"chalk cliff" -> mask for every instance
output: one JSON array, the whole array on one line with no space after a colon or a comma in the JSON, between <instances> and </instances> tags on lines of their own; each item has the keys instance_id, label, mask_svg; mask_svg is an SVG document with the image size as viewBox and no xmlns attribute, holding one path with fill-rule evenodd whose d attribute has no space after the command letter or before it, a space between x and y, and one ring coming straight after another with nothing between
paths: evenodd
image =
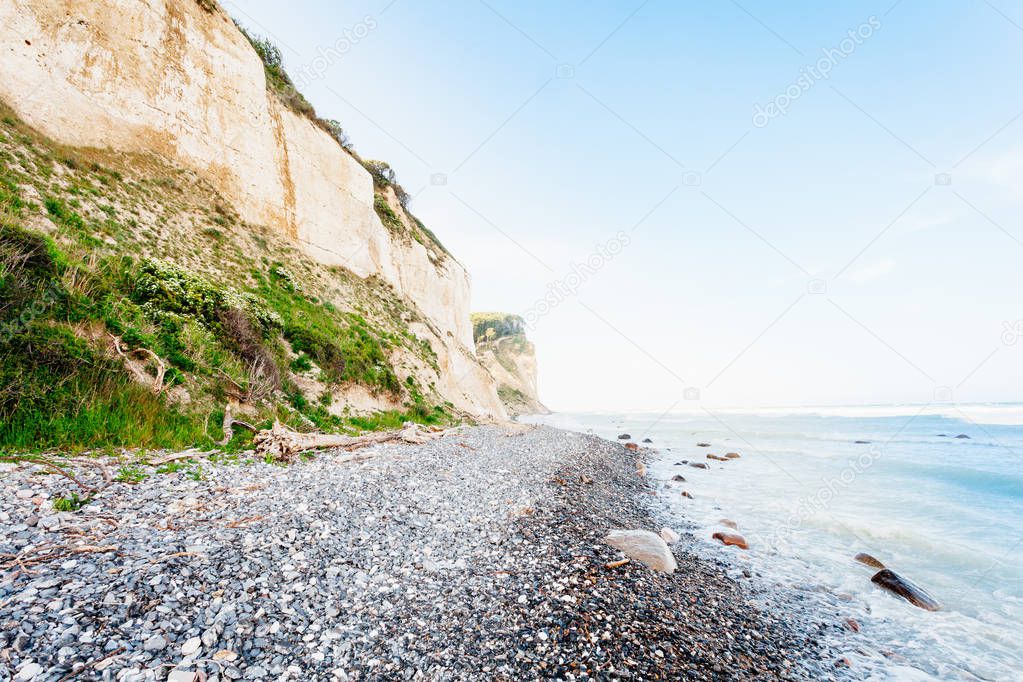
<instances>
[{"instance_id":1,"label":"chalk cliff","mask_svg":"<svg viewBox=\"0 0 1023 682\"><path fill-rule=\"evenodd\" d=\"M523 319L519 316L496 313L477 313L472 316L477 355L498 383L498 393L508 412L513 415L532 414L546 414L550 411L539 400L537 386L537 364L534 345L526 338Z\"/></svg>"},{"instance_id":2,"label":"chalk cliff","mask_svg":"<svg viewBox=\"0 0 1023 682\"><path fill-rule=\"evenodd\" d=\"M31 127L65 145L156 155L199 176L224 197L245 223L266 227L288 238L323 266L340 266L363 278L378 276L425 318L423 325L438 357L439 375L430 379L439 394L460 409L482 416L505 416L492 379L474 357L469 307L471 282L466 271L425 229L397 230L380 219L380 186L354 155L346 151L313 119L289 106L269 88L265 65L233 20L211 0L4 0L0 5L0 97ZM408 227L409 216L399 208L398 222ZM384 192L385 201L393 204L393 192Z\"/></svg>"}]
</instances>

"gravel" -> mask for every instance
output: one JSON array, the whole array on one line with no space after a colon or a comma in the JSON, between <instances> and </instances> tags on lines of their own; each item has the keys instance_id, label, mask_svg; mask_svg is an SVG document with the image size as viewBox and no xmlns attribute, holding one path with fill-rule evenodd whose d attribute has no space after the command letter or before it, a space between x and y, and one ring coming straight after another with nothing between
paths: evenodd
<instances>
[{"instance_id":1,"label":"gravel","mask_svg":"<svg viewBox=\"0 0 1023 682\"><path fill-rule=\"evenodd\" d=\"M815 633L790 621L784 613L759 610L746 590L715 563L696 556L691 536L672 547L680 569L672 574L656 573L635 562L614 569L604 566L624 557L602 541L611 528L660 530L650 487L635 471L645 455L597 438L540 427L487 426L463 430L422 446L384 445L361 451L366 457L350 462L350 453L324 453L286 468L261 463L205 465L205 480L196 481L181 473L151 475L138 485L115 483L78 513L54 513L52 499L71 491L69 480L34 465L3 466L0 481L0 680L194 680L242 680L821 679L837 674Z\"/></svg>"}]
</instances>

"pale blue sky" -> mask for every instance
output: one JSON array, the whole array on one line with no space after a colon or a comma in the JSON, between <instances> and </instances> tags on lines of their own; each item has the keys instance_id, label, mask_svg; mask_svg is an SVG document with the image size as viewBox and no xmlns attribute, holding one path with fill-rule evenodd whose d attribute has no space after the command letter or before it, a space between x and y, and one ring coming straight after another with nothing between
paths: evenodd
<instances>
[{"instance_id":1,"label":"pale blue sky","mask_svg":"<svg viewBox=\"0 0 1023 682\"><path fill-rule=\"evenodd\" d=\"M543 398L557 409L647 409L840 403L1022 400L1023 342L1005 331L1023 318L1023 98L1018 69L1023 60L1023 8L1008 0L916 0L832 3L749 0L692 3L663 0L601 2L354 0L349 2L226 0L223 5L247 26L274 39L321 116L340 119L365 157L388 159L415 200L412 208L473 273L475 309L528 313L547 290L623 232L629 243L581 281L535 323ZM783 116L753 118L793 84L798 90ZM830 51L829 78L802 75ZM430 184L436 174L446 174L447 185Z\"/></svg>"}]
</instances>

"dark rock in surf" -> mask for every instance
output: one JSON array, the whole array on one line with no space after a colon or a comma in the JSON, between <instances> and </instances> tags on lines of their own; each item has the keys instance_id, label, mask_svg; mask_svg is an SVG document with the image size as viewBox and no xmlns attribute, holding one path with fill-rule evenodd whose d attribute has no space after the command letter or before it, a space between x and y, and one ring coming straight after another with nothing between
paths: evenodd
<instances>
[{"instance_id":1,"label":"dark rock in surf","mask_svg":"<svg viewBox=\"0 0 1023 682\"><path fill-rule=\"evenodd\" d=\"M687 491L683 491L680 496L690 499L694 499L692 495L692 494Z\"/></svg>"},{"instance_id":2,"label":"dark rock in surf","mask_svg":"<svg viewBox=\"0 0 1023 682\"><path fill-rule=\"evenodd\" d=\"M653 442L652 439L648 438L644 438L642 442L645 443L651 443Z\"/></svg>"},{"instance_id":3,"label":"dark rock in surf","mask_svg":"<svg viewBox=\"0 0 1023 682\"><path fill-rule=\"evenodd\" d=\"M729 461L726 457L722 457L714 454L708 454L707 457L709 459L725 462Z\"/></svg>"},{"instance_id":4,"label":"dark rock in surf","mask_svg":"<svg viewBox=\"0 0 1023 682\"><path fill-rule=\"evenodd\" d=\"M632 438L630 434L625 433L618 436L619 441L620 440L631 440L631 437Z\"/></svg>"},{"instance_id":5,"label":"dark rock in surf","mask_svg":"<svg viewBox=\"0 0 1023 682\"><path fill-rule=\"evenodd\" d=\"M872 582L903 598L919 608L931 611L937 611L942 607L936 600L920 588L908 580L903 578L889 569L883 569L875 574L871 579Z\"/></svg>"},{"instance_id":6,"label":"dark rock in surf","mask_svg":"<svg viewBox=\"0 0 1023 682\"><path fill-rule=\"evenodd\" d=\"M970 436L966 434L960 434L956 436L955 435L955 439L971 439L971 436Z\"/></svg>"},{"instance_id":7,"label":"dark rock in surf","mask_svg":"<svg viewBox=\"0 0 1023 682\"><path fill-rule=\"evenodd\" d=\"M856 444L870 444L871 442L872 441L862 440L857 440L853 443Z\"/></svg>"},{"instance_id":8,"label":"dark rock in surf","mask_svg":"<svg viewBox=\"0 0 1023 682\"><path fill-rule=\"evenodd\" d=\"M630 442L625 444L625 448L631 451L638 451L639 447L636 443Z\"/></svg>"},{"instance_id":9,"label":"dark rock in surf","mask_svg":"<svg viewBox=\"0 0 1023 682\"><path fill-rule=\"evenodd\" d=\"M698 444L697 442L697 447L711 447L711 444L709 443L703 442L699 442Z\"/></svg>"},{"instance_id":10,"label":"dark rock in surf","mask_svg":"<svg viewBox=\"0 0 1023 682\"><path fill-rule=\"evenodd\" d=\"M695 462L689 464L690 467L702 469L709 469L709 466L705 463L699 462Z\"/></svg>"},{"instance_id":11,"label":"dark rock in surf","mask_svg":"<svg viewBox=\"0 0 1023 682\"><path fill-rule=\"evenodd\" d=\"M870 555L865 553L859 553L853 558L858 562L874 568L881 569L886 568L884 564L877 559Z\"/></svg>"},{"instance_id":12,"label":"dark rock in surf","mask_svg":"<svg viewBox=\"0 0 1023 682\"><path fill-rule=\"evenodd\" d=\"M675 475L672 480L676 482L686 482L686 480L684 476L680 475Z\"/></svg>"}]
</instances>

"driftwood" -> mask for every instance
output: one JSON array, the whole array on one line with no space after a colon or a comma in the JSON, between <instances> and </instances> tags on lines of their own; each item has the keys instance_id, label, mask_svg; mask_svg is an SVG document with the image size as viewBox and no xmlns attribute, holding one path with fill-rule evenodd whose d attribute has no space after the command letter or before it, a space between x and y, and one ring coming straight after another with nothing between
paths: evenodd
<instances>
[{"instance_id":1,"label":"driftwood","mask_svg":"<svg viewBox=\"0 0 1023 682\"><path fill-rule=\"evenodd\" d=\"M27 573L32 573L27 568L33 565L50 562L81 554L99 554L119 551L117 546L80 546L76 547L50 544L36 547L18 554L0 554L0 570L6 570L14 568L18 568Z\"/></svg>"},{"instance_id":2,"label":"driftwood","mask_svg":"<svg viewBox=\"0 0 1023 682\"><path fill-rule=\"evenodd\" d=\"M165 390L163 384L166 371L166 365L158 355L149 349L142 348L126 351L122 348L122 341L120 337L110 334L115 350L123 360L127 369L133 374L140 383L151 383L153 392L158 396ZM144 365L140 365L137 361L133 361L129 356L140 354L153 360L157 366L157 373L155 378L150 376L144 369Z\"/></svg>"},{"instance_id":3,"label":"driftwood","mask_svg":"<svg viewBox=\"0 0 1023 682\"><path fill-rule=\"evenodd\" d=\"M225 446L231 441L234 435L234 427L237 426L244 428L254 433L258 433L258 429L250 424L234 418L234 403L228 402L225 408L222 426L224 437L219 443L220 446Z\"/></svg>"},{"instance_id":4,"label":"driftwood","mask_svg":"<svg viewBox=\"0 0 1023 682\"><path fill-rule=\"evenodd\" d=\"M336 434L302 433L294 431L276 421L272 429L257 432L254 441L257 453L280 462L290 462L301 453L317 449L336 448L353 450L377 444L392 442L402 442L410 444L422 444L442 437L448 432L441 430L433 430L414 423L406 423L401 431L375 433L359 436L351 436Z\"/></svg>"}]
</instances>

